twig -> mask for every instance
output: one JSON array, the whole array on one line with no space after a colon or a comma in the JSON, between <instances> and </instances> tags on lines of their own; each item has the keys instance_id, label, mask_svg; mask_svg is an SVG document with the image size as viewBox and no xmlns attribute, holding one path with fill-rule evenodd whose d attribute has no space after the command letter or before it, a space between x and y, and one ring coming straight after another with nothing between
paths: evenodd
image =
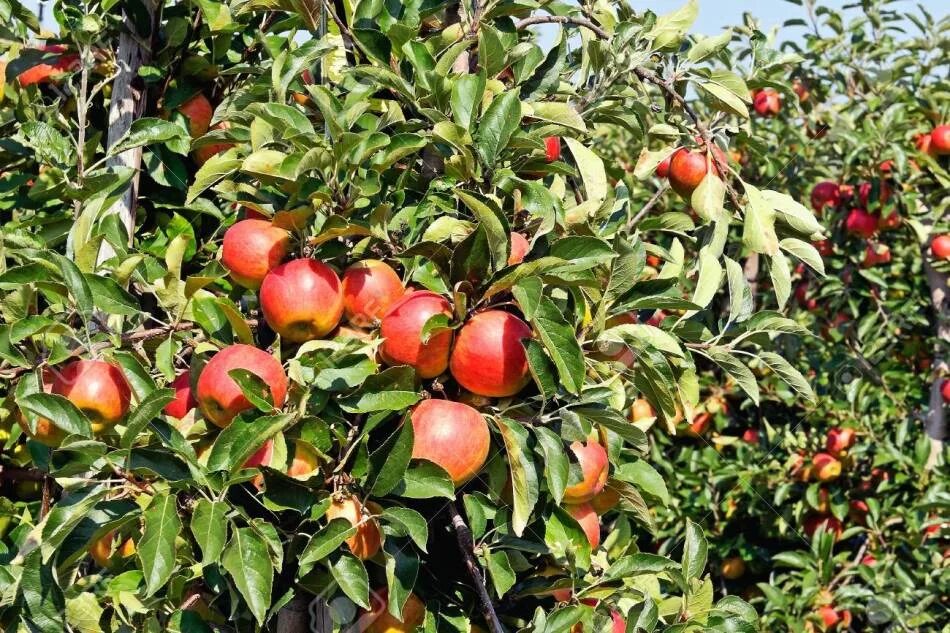
<instances>
[{"instance_id":1,"label":"twig","mask_svg":"<svg viewBox=\"0 0 950 633\"><path fill-rule=\"evenodd\" d=\"M517 23L516 27L519 31L528 27L528 26L542 24L564 24L578 26L589 29L601 39L608 39L609 36L607 32L587 18L572 16L537 15L526 18Z\"/></svg>"},{"instance_id":2,"label":"twig","mask_svg":"<svg viewBox=\"0 0 950 633\"><path fill-rule=\"evenodd\" d=\"M634 73L642 80L656 85L684 110L693 122L706 147L711 149L714 147L711 134L708 128L683 96L677 92L673 86L648 69L639 66L634 68ZM715 151L711 152L712 159L723 178L728 193L733 204L737 210L741 209L740 201L734 189L725 177L730 171L728 166Z\"/></svg>"},{"instance_id":3,"label":"twig","mask_svg":"<svg viewBox=\"0 0 950 633\"><path fill-rule=\"evenodd\" d=\"M860 547L854 559L843 567L841 571L832 579L828 585L827 590L830 591L840 583L847 576L848 572L858 565L863 559L868 547L869 539L865 539L864 543Z\"/></svg>"},{"instance_id":4,"label":"twig","mask_svg":"<svg viewBox=\"0 0 950 633\"><path fill-rule=\"evenodd\" d=\"M630 221L626 225L627 230L633 229L647 214L655 205L663 195L669 188L668 182L664 182L651 198Z\"/></svg>"},{"instance_id":5,"label":"twig","mask_svg":"<svg viewBox=\"0 0 950 633\"><path fill-rule=\"evenodd\" d=\"M42 499L40 513L40 519L42 520L48 513L51 507L53 491L54 480L48 473L44 473L43 476Z\"/></svg>"},{"instance_id":6,"label":"twig","mask_svg":"<svg viewBox=\"0 0 950 633\"><path fill-rule=\"evenodd\" d=\"M451 520L452 526L456 534L458 546L474 585L478 596L482 614L492 633L504 633L504 630L495 610L490 597L485 586L485 582L480 569L474 555L474 539L471 531L458 511L455 502L450 502L447 507Z\"/></svg>"}]
</instances>

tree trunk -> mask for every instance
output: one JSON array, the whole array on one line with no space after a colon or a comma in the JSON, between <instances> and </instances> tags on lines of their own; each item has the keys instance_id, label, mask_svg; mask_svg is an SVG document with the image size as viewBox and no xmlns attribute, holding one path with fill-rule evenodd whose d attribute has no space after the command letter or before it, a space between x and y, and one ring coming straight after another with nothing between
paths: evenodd
<instances>
[{"instance_id":1,"label":"tree trunk","mask_svg":"<svg viewBox=\"0 0 950 633\"><path fill-rule=\"evenodd\" d=\"M925 430L931 442L931 450L927 465L928 470L935 466L942 452L947 433L945 406L941 392L942 383L948 373L947 350L950 339L950 296L948 296L948 275L937 271L930 265L929 240L922 245L924 266L930 290L936 322L936 340L933 352L929 406L925 420Z\"/></svg>"}]
</instances>

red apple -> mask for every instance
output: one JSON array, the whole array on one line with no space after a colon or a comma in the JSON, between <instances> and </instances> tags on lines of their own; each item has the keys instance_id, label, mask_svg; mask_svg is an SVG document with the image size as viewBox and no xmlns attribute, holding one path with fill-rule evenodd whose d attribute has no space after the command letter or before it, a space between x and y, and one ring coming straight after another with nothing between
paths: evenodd
<instances>
[{"instance_id":1,"label":"red apple","mask_svg":"<svg viewBox=\"0 0 950 633\"><path fill-rule=\"evenodd\" d=\"M945 260L950 259L950 234L943 234L934 238L931 243L931 250L934 257L938 259L943 259Z\"/></svg>"},{"instance_id":2,"label":"red apple","mask_svg":"<svg viewBox=\"0 0 950 633\"><path fill-rule=\"evenodd\" d=\"M203 135L208 131L213 114L213 107L207 98L203 94L199 93L186 101L178 107L178 111L188 119L189 130L192 140Z\"/></svg>"},{"instance_id":3,"label":"red apple","mask_svg":"<svg viewBox=\"0 0 950 633\"><path fill-rule=\"evenodd\" d=\"M771 88L764 88L756 93L753 99L753 107L757 114L761 116L769 117L777 115L780 111L781 107L781 99L779 93L775 90Z\"/></svg>"},{"instance_id":4,"label":"red apple","mask_svg":"<svg viewBox=\"0 0 950 633\"><path fill-rule=\"evenodd\" d=\"M438 314L443 314L451 318L453 314L452 305L443 297L430 291L412 291L396 302L384 316L381 323L380 333L384 340L380 348L380 353L384 361L390 365L408 365L413 367L420 378L426 379L433 378L443 373L448 365L450 350L453 338L453 332L449 330L437 331L430 336L427 342L423 342L421 336L423 327L430 318Z\"/></svg>"},{"instance_id":5,"label":"red apple","mask_svg":"<svg viewBox=\"0 0 950 633\"><path fill-rule=\"evenodd\" d=\"M879 223L879 229L882 231L895 229L899 227L902 221L902 219L899 212L895 210L886 215L882 214Z\"/></svg>"},{"instance_id":6,"label":"red apple","mask_svg":"<svg viewBox=\"0 0 950 633\"><path fill-rule=\"evenodd\" d=\"M566 505L565 509L580 525L585 534L592 549L596 549L599 547L601 538L600 531L600 520L590 503L579 503L581 504Z\"/></svg>"},{"instance_id":7,"label":"red apple","mask_svg":"<svg viewBox=\"0 0 950 633\"><path fill-rule=\"evenodd\" d=\"M941 386L941 394L943 399L945 403L950 403L950 380L944 380Z\"/></svg>"},{"instance_id":8,"label":"red apple","mask_svg":"<svg viewBox=\"0 0 950 633\"><path fill-rule=\"evenodd\" d=\"M599 493L590 501L590 505L598 515L602 515L614 509L619 503L621 498L619 492L615 489L606 485L603 490Z\"/></svg>"},{"instance_id":9,"label":"red apple","mask_svg":"<svg viewBox=\"0 0 950 633\"><path fill-rule=\"evenodd\" d=\"M701 182L706 175L708 169L707 164L707 153L701 149L693 151L682 147L674 153L671 159L668 178L671 186L676 193L687 199Z\"/></svg>"},{"instance_id":10,"label":"red apple","mask_svg":"<svg viewBox=\"0 0 950 633\"><path fill-rule=\"evenodd\" d=\"M382 535L380 527L368 506L375 504L363 505L357 498L352 496L337 498L332 500L326 514L328 520L340 518L347 520L351 525L356 526L356 532L345 541L350 550L358 559L365 560L371 558L380 550Z\"/></svg>"},{"instance_id":11,"label":"red apple","mask_svg":"<svg viewBox=\"0 0 950 633\"><path fill-rule=\"evenodd\" d=\"M840 201L839 184L829 181L823 181L816 184L811 191L810 198L811 204L814 210L818 213L826 206L833 207L837 206Z\"/></svg>"},{"instance_id":12,"label":"red apple","mask_svg":"<svg viewBox=\"0 0 950 633\"><path fill-rule=\"evenodd\" d=\"M484 417L475 409L465 404L446 400L429 399L421 402L412 410L411 418L414 434L412 458L429 460L440 466L449 474L456 486L460 486L468 481L480 471L486 461L490 447L490 433Z\"/></svg>"},{"instance_id":13,"label":"red apple","mask_svg":"<svg viewBox=\"0 0 950 633\"><path fill-rule=\"evenodd\" d=\"M290 236L288 232L273 225L269 221L256 219L246 219L233 224L224 234L222 252L222 263L229 271L233 281L249 289L258 289L267 273L279 265L290 251Z\"/></svg>"},{"instance_id":14,"label":"red apple","mask_svg":"<svg viewBox=\"0 0 950 633\"><path fill-rule=\"evenodd\" d=\"M858 188L858 199L861 206L866 208L871 200L872 184L868 182L862 182ZM879 188L878 203L882 205L888 201L892 193L892 189L886 181L882 181Z\"/></svg>"},{"instance_id":15,"label":"red apple","mask_svg":"<svg viewBox=\"0 0 950 633\"><path fill-rule=\"evenodd\" d=\"M511 246L510 253L507 263L509 266L518 264L522 262L530 249L530 244L526 237L520 233L512 232L510 235Z\"/></svg>"},{"instance_id":16,"label":"red apple","mask_svg":"<svg viewBox=\"0 0 950 633\"><path fill-rule=\"evenodd\" d=\"M865 254L862 264L863 269L873 267L879 264L888 264L891 260L891 253L889 247L883 244L875 244L867 243Z\"/></svg>"},{"instance_id":17,"label":"red apple","mask_svg":"<svg viewBox=\"0 0 950 633\"><path fill-rule=\"evenodd\" d=\"M381 261L371 259L358 262L350 266L345 272L342 279L342 289L345 314L349 323L357 327L374 327L392 305L405 294L405 288L400 278L393 268Z\"/></svg>"},{"instance_id":18,"label":"red apple","mask_svg":"<svg viewBox=\"0 0 950 633\"><path fill-rule=\"evenodd\" d=\"M746 443L754 446L758 445L760 440L759 433L758 429L752 428L745 429L740 437L742 441Z\"/></svg>"},{"instance_id":19,"label":"red apple","mask_svg":"<svg viewBox=\"0 0 950 633\"><path fill-rule=\"evenodd\" d=\"M242 344L236 344L227 347L215 354L204 367L197 382L197 400L204 416L216 425L222 428L228 426L236 415L254 407L245 397L237 383L230 377L229 372L235 369L244 369L253 373L269 386L272 400L276 408L283 406L288 388L288 379L279 361L268 353L253 346Z\"/></svg>"},{"instance_id":20,"label":"red apple","mask_svg":"<svg viewBox=\"0 0 950 633\"><path fill-rule=\"evenodd\" d=\"M286 341L299 343L323 337L334 329L341 320L344 309L344 302L340 279L332 268L314 259L304 258L290 261L275 268L265 276L260 291L260 306L267 324Z\"/></svg>"},{"instance_id":21,"label":"red apple","mask_svg":"<svg viewBox=\"0 0 950 633\"><path fill-rule=\"evenodd\" d=\"M656 176L660 178L666 178L668 177L673 154L671 153L658 164L655 171Z\"/></svg>"},{"instance_id":22,"label":"red apple","mask_svg":"<svg viewBox=\"0 0 950 633\"><path fill-rule=\"evenodd\" d=\"M834 456L841 456L856 443L857 437L856 432L851 428L846 428L834 427L829 430L826 435L826 449L828 453Z\"/></svg>"},{"instance_id":23,"label":"red apple","mask_svg":"<svg viewBox=\"0 0 950 633\"><path fill-rule=\"evenodd\" d=\"M876 216L861 208L852 208L846 218L845 223L845 228L848 233L854 235L867 239L871 238L878 230L878 220Z\"/></svg>"},{"instance_id":24,"label":"red apple","mask_svg":"<svg viewBox=\"0 0 950 633\"><path fill-rule=\"evenodd\" d=\"M461 386L475 394L491 397L505 397L513 395L522 390L531 380L526 353L521 341L532 337L531 328L519 318L507 312L499 310L489 310L477 314L469 319L459 331L450 359L450 370L454 378Z\"/></svg>"},{"instance_id":25,"label":"red apple","mask_svg":"<svg viewBox=\"0 0 950 633\"><path fill-rule=\"evenodd\" d=\"M807 537L810 538L817 532L819 528L823 526L826 532L834 533L836 540L843 532L841 523L838 519L831 515L819 514L812 514L805 518L803 525L803 529Z\"/></svg>"},{"instance_id":26,"label":"red apple","mask_svg":"<svg viewBox=\"0 0 950 633\"><path fill-rule=\"evenodd\" d=\"M164 412L171 417L182 418L191 410L198 405L191 388L190 372L186 370L178 375L168 386L175 391L175 398L163 408Z\"/></svg>"},{"instance_id":27,"label":"red apple","mask_svg":"<svg viewBox=\"0 0 950 633\"><path fill-rule=\"evenodd\" d=\"M105 360L83 360L72 361L59 372L55 372L51 391L66 398L87 415L91 423L92 431L98 434L113 426L123 418L128 410L131 398L131 389L121 369Z\"/></svg>"},{"instance_id":28,"label":"red apple","mask_svg":"<svg viewBox=\"0 0 950 633\"><path fill-rule=\"evenodd\" d=\"M831 481L838 478L842 471L842 465L840 461L827 453L821 452L814 455L812 459L813 470L818 481L825 482Z\"/></svg>"},{"instance_id":29,"label":"red apple","mask_svg":"<svg viewBox=\"0 0 950 633\"><path fill-rule=\"evenodd\" d=\"M192 155L197 165L200 166L207 162L211 157L224 152L233 147L233 143L220 142L207 145L200 146L193 151ZM218 130L225 130L230 128L230 123L225 120L214 125L211 129Z\"/></svg>"},{"instance_id":30,"label":"red apple","mask_svg":"<svg viewBox=\"0 0 950 633\"><path fill-rule=\"evenodd\" d=\"M30 85L49 83L56 75L74 68L79 62L79 56L75 54L65 54L68 49L65 45L47 45L39 49L46 53L60 53L51 59L52 63L40 63L29 68L20 74L16 79L22 88Z\"/></svg>"},{"instance_id":31,"label":"red apple","mask_svg":"<svg viewBox=\"0 0 950 633\"><path fill-rule=\"evenodd\" d=\"M555 136L545 138L545 154L546 162L550 163L559 160L561 155L561 142L560 137Z\"/></svg>"},{"instance_id":32,"label":"red apple","mask_svg":"<svg viewBox=\"0 0 950 633\"><path fill-rule=\"evenodd\" d=\"M950 154L950 125L944 124L934 128L930 134L931 143L931 147L934 152L939 155L945 155Z\"/></svg>"},{"instance_id":33,"label":"red apple","mask_svg":"<svg viewBox=\"0 0 950 633\"><path fill-rule=\"evenodd\" d=\"M579 482L567 486L564 492L563 501L567 504L576 504L590 501L604 489L608 477L609 465L607 452L600 444L589 439L585 444L578 441L573 442L570 447L576 458L581 470L582 478Z\"/></svg>"}]
</instances>

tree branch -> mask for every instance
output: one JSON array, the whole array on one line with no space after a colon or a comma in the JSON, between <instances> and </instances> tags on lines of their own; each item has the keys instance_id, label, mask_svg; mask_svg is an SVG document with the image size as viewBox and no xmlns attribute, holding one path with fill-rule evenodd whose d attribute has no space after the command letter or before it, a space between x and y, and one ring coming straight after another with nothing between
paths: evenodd
<instances>
[{"instance_id":1,"label":"tree branch","mask_svg":"<svg viewBox=\"0 0 950 633\"><path fill-rule=\"evenodd\" d=\"M517 23L516 27L519 31L528 27L528 26L542 24L555 24L570 25L582 27L589 29L601 39L608 39L609 37L606 31L587 18L582 17L570 16L539 15L526 18Z\"/></svg>"},{"instance_id":2,"label":"tree branch","mask_svg":"<svg viewBox=\"0 0 950 633\"><path fill-rule=\"evenodd\" d=\"M504 629L496 613L491 599L485 586L485 581L474 555L474 540L471 531L459 513L454 501L447 505L453 529L456 534L458 546L462 555L478 596L482 614L492 633L504 633Z\"/></svg>"},{"instance_id":3,"label":"tree branch","mask_svg":"<svg viewBox=\"0 0 950 633\"><path fill-rule=\"evenodd\" d=\"M669 183L664 183L630 221L626 224L626 229L629 230L633 229L649 212L656 204L665 192L669 189Z\"/></svg>"}]
</instances>

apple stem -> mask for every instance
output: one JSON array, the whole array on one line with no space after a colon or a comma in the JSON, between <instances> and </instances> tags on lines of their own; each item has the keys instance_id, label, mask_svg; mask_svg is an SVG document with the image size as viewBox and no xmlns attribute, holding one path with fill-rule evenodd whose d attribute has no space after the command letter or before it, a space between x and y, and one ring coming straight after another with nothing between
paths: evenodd
<instances>
[{"instance_id":1,"label":"apple stem","mask_svg":"<svg viewBox=\"0 0 950 633\"><path fill-rule=\"evenodd\" d=\"M492 633L504 633L504 629L498 617L485 585L485 581L474 555L474 539L470 529L461 516L454 501L447 506L453 528L456 534L458 545L475 588L483 616Z\"/></svg>"}]
</instances>

